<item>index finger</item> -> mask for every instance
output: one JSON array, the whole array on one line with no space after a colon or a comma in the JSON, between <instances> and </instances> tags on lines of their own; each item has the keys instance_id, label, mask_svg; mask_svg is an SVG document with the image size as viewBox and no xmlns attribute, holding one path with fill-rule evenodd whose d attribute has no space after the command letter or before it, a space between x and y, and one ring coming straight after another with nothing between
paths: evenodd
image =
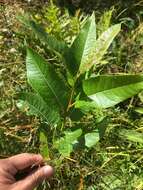
<instances>
[{"instance_id":1,"label":"index finger","mask_svg":"<svg viewBox=\"0 0 143 190\"><path fill-rule=\"evenodd\" d=\"M8 159L11 165L14 167L15 171L13 169L15 175L17 173L17 171L26 169L27 168L34 165L39 165L43 163L43 159L41 155L34 154L24 153L22 154L18 154L20 155L13 156L9 158Z\"/></svg>"}]
</instances>

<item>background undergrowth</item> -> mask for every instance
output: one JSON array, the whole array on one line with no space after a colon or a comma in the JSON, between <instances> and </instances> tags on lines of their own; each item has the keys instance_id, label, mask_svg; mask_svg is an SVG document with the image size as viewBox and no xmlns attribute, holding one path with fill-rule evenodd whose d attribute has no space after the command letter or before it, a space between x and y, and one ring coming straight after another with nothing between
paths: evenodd
<instances>
[{"instance_id":1,"label":"background undergrowth","mask_svg":"<svg viewBox=\"0 0 143 190\"><path fill-rule=\"evenodd\" d=\"M26 152L40 153L39 130L39 119L28 115L25 109L23 113L18 109L17 94L21 91L27 90L30 88L27 84L25 60L26 52L25 48L26 42L45 58L49 63L57 65L57 69L63 69L59 67L61 60L47 49L43 50L43 46L37 38L17 20L17 15L27 14L37 22L45 27L47 32L55 36L60 40L65 40L68 44L73 40L79 31L83 20L87 14L95 10L97 26L98 36L110 26L117 23L122 22L122 30L112 44L100 65L96 69L100 74L123 73L136 74L143 73L143 14L142 9L143 5L143 1L132 1L131 5L128 1L115 1L111 4L106 1L90 1L81 2L69 1L69 3L65 3L58 1L58 7L50 1L33 1L29 2L13 1L13 3L6 1L0 3L0 157L3 158L17 153ZM94 118L98 119L106 117L108 119L101 124L106 126L107 130L103 140L91 149L79 149L69 157L59 160L56 159L54 150L50 150L50 157L48 161L54 166L56 171L55 175L50 182L43 183L38 189L81 190L83 189L90 190L114 190L143 190L143 144L142 140L143 132L143 93L140 94L114 107L107 110L100 111ZM90 129L90 123L94 124L89 114L87 118L83 121ZM142 135L135 138L135 133L131 132L138 132ZM121 132L124 128L124 133Z\"/></svg>"}]
</instances>

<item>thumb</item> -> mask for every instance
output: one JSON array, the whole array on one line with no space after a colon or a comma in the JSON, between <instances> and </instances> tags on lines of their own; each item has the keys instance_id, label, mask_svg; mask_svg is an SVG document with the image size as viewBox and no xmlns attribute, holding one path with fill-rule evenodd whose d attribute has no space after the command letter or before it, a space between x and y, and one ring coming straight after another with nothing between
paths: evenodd
<instances>
[{"instance_id":1,"label":"thumb","mask_svg":"<svg viewBox=\"0 0 143 190\"><path fill-rule=\"evenodd\" d=\"M32 190L41 183L42 183L42 181L52 176L53 172L53 168L50 166L45 166L37 170L31 174L21 181L20 180L20 185L21 189L26 190Z\"/></svg>"}]
</instances>

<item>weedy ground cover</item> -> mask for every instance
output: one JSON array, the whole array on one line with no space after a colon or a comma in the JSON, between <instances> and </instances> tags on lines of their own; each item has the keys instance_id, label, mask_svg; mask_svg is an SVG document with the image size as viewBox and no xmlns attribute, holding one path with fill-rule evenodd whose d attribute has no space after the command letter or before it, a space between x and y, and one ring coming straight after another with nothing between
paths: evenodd
<instances>
[{"instance_id":1,"label":"weedy ground cover","mask_svg":"<svg viewBox=\"0 0 143 190\"><path fill-rule=\"evenodd\" d=\"M16 64L16 58L12 59L10 52L8 51L9 58L14 65L12 68L10 62L1 65L2 81L2 90L3 94L2 98L1 135L1 156L3 156L23 151L41 152L46 160L55 166L57 172L52 180L48 183L44 183L39 189L138 189L142 189L142 138L142 94L141 90L143 85L141 48L142 44L142 22L132 28L125 34L126 27L130 27L126 19L122 20L122 31L121 24L113 24L111 19L115 11L113 8L102 15L95 24L96 13L87 17L83 14L73 18L69 16L67 12L62 13L52 2L49 6L45 8L37 14L33 13L31 17L25 15L18 18L26 27L20 25L18 29L15 28L10 39L18 40L18 45L12 44L12 47L16 47L16 52L11 55L17 55L19 65ZM14 79L15 83L10 82L10 78L5 77L7 72ZM3 30L1 34L3 41L8 39ZM26 78L26 70L27 68L27 77L32 89L27 85ZM3 7L3 15L9 11L6 7ZM2 42L3 52L6 48ZM26 62L26 67L25 69L25 57L27 57ZM13 94L8 91L8 89L12 90ZM18 111L17 107L21 109L22 112ZM25 50L27 45L27 56ZM32 115L40 116L34 118ZM6 143L12 146L7 147ZM21 52L21 57L17 52ZM16 23L21 24L17 20Z\"/></svg>"}]
</instances>

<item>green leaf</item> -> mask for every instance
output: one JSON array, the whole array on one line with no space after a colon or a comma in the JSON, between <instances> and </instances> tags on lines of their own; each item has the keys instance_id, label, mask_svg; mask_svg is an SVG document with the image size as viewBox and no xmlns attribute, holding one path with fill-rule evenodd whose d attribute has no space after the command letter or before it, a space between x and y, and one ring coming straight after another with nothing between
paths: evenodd
<instances>
[{"instance_id":1,"label":"green leaf","mask_svg":"<svg viewBox=\"0 0 143 190\"><path fill-rule=\"evenodd\" d=\"M99 133L100 132L96 131L94 132L85 134L85 145L89 148L90 148L97 144L99 141L100 140Z\"/></svg>"},{"instance_id":2,"label":"green leaf","mask_svg":"<svg viewBox=\"0 0 143 190\"><path fill-rule=\"evenodd\" d=\"M117 24L111 27L106 31L97 39L96 44L96 45L95 49L88 54L87 59L86 59L82 69L81 70L82 73L89 70L93 65L98 64L99 64L101 60L107 51L112 42L119 32L120 32L121 28L121 24Z\"/></svg>"},{"instance_id":3,"label":"green leaf","mask_svg":"<svg viewBox=\"0 0 143 190\"><path fill-rule=\"evenodd\" d=\"M47 45L49 49L50 49L56 53L56 52L62 54L63 54L68 47L67 46L65 43L66 42L60 41L58 41L55 37L50 35L46 32L45 31L41 26L37 24L33 21L32 20L30 24L32 31L33 29L33 31L42 42Z\"/></svg>"},{"instance_id":4,"label":"green leaf","mask_svg":"<svg viewBox=\"0 0 143 190\"><path fill-rule=\"evenodd\" d=\"M97 124L99 133L100 139L103 139L104 136L108 125L110 120L109 119L108 117L105 117L101 120L102 121Z\"/></svg>"},{"instance_id":5,"label":"green leaf","mask_svg":"<svg viewBox=\"0 0 143 190\"><path fill-rule=\"evenodd\" d=\"M112 172L104 176L103 177L102 179L99 183L99 184L101 188L101 189L106 190L119 190L124 189L124 185L123 184L121 175L119 178L119 175L114 174L114 171L112 174ZM105 163L109 161L111 158L107 157L106 160L105 162L104 160ZM128 190L131 188L129 186ZM124 168L123 165L122 167Z\"/></svg>"},{"instance_id":6,"label":"green leaf","mask_svg":"<svg viewBox=\"0 0 143 190\"><path fill-rule=\"evenodd\" d=\"M141 102L143 103L143 90L140 94L139 92L139 97Z\"/></svg>"},{"instance_id":7,"label":"green leaf","mask_svg":"<svg viewBox=\"0 0 143 190\"><path fill-rule=\"evenodd\" d=\"M135 111L138 113L143 114L143 108L141 107L137 107L139 108L135 108Z\"/></svg>"},{"instance_id":8,"label":"green leaf","mask_svg":"<svg viewBox=\"0 0 143 190\"><path fill-rule=\"evenodd\" d=\"M29 108L27 103L25 103L27 102L21 99L19 99L16 103L17 108L22 112L24 112L28 110L28 108Z\"/></svg>"},{"instance_id":9,"label":"green leaf","mask_svg":"<svg viewBox=\"0 0 143 190\"><path fill-rule=\"evenodd\" d=\"M20 100L21 100L25 101L28 105L30 109L30 113L32 114L40 117L47 121L50 124L56 124L60 119L59 113L55 109L51 109L51 107L49 107L45 101L38 95L36 95L32 93L21 93L20 96Z\"/></svg>"},{"instance_id":10,"label":"green leaf","mask_svg":"<svg viewBox=\"0 0 143 190\"><path fill-rule=\"evenodd\" d=\"M96 109L96 105L92 100L92 102L81 100L77 100L75 103L75 108L81 109L81 111L83 111L85 113L89 112L95 109Z\"/></svg>"},{"instance_id":11,"label":"green leaf","mask_svg":"<svg viewBox=\"0 0 143 190\"><path fill-rule=\"evenodd\" d=\"M119 131L119 135L123 138L128 140L129 141L135 142L138 143L143 143L143 133L140 133L134 130L129 130L123 129Z\"/></svg>"},{"instance_id":12,"label":"green leaf","mask_svg":"<svg viewBox=\"0 0 143 190\"><path fill-rule=\"evenodd\" d=\"M19 16L18 18L20 21L21 22L29 29L31 29L34 33L41 41L42 42L48 46L48 48L56 53L58 53L63 54L66 48L68 48L65 42L61 41L58 41L55 37L48 34L41 25L35 23L34 21L27 18L23 16Z\"/></svg>"},{"instance_id":13,"label":"green leaf","mask_svg":"<svg viewBox=\"0 0 143 190\"><path fill-rule=\"evenodd\" d=\"M73 145L82 134L82 130L81 129L77 129L77 130L70 132L65 132L65 136L61 138L54 143L55 148L57 148L61 155L65 157L71 156L70 155L70 154L73 150Z\"/></svg>"},{"instance_id":14,"label":"green leaf","mask_svg":"<svg viewBox=\"0 0 143 190\"><path fill-rule=\"evenodd\" d=\"M27 14L23 15L19 15L16 17L18 20L19 21L24 25L25 25L26 28L30 28L30 16Z\"/></svg>"},{"instance_id":15,"label":"green leaf","mask_svg":"<svg viewBox=\"0 0 143 190\"><path fill-rule=\"evenodd\" d=\"M79 121L84 115L84 113L80 111L82 110L74 108L70 110L69 115L70 119L73 121L78 121L79 123Z\"/></svg>"},{"instance_id":16,"label":"green leaf","mask_svg":"<svg viewBox=\"0 0 143 190\"><path fill-rule=\"evenodd\" d=\"M43 158L47 159L49 157L49 153L47 139L46 135L42 132L40 132L40 153L43 157Z\"/></svg>"},{"instance_id":17,"label":"green leaf","mask_svg":"<svg viewBox=\"0 0 143 190\"><path fill-rule=\"evenodd\" d=\"M81 68L84 67L85 60L86 60L88 56L95 47L96 43L96 27L95 20L95 16L94 14L90 17L89 17L81 30L77 37L73 43L71 47L67 52L66 50L65 57L67 65L68 68L71 73L71 74L75 75L78 71L80 66Z\"/></svg>"},{"instance_id":18,"label":"green leaf","mask_svg":"<svg viewBox=\"0 0 143 190\"><path fill-rule=\"evenodd\" d=\"M27 52L27 61L26 59L27 67L27 75L28 81L29 83L32 87L43 99L51 108L52 109L56 109L56 111L58 106L59 108L59 109L63 111L66 106L68 97L68 90L63 80L59 78L52 65L48 64L44 59L31 49L28 49Z\"/></svg>"},{"instance_id":19,"label":"green leaf","mask_svg":"<svg viewBox=\"0 0 143 190\"><path fill-rule=\"evenodd\" d=\"M88 79L83 82L83 88L85 93L89 98L93 100L98 108L107 108L115 105L139 93L143 88L143 75L104 75L102 76L96 76L98 77Z\"/></svg>"}]
</instances>

